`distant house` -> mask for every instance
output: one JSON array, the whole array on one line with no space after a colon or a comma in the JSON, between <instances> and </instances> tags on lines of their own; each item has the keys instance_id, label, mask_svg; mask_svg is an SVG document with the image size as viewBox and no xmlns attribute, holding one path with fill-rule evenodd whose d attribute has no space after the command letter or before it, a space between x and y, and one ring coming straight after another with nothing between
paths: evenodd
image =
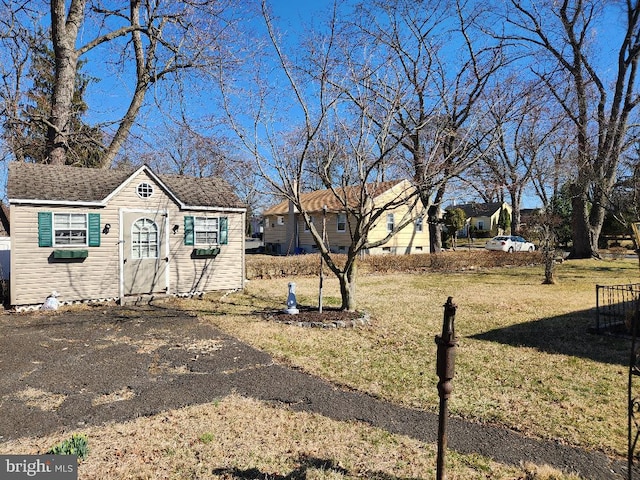
<instances>
[{"instance_id":1,"label":"distant house","mask_svg":"<svg viewBox=\"0 0 640 480\"><path fill-rule=\"evenodd\" d=\"M187 295L214 290L236 289L244 287L244 230L246 209L225 181L215 178L199 178L157 174L146 165L131 171L94 169L13 162L9 166L7 189L10 207L11 233L11 305L28 306L40 304L55 290L61 302L107 299L119 300L122 304L145 296L172 295Z\"/></svg>"},{"instance_id":2,"label":"distant house","mask_svg":"<svg viewBox=\"0 0 640 480\"><path fill-rule=\"evenodd\" d=\"M464 229L460 232L460 236L467 237L470 229L479 232L488 232L484 235L490 236L494 236L502 233L498 226L501 210L506 208L510 216L512 212L511 206L503 202L495 202L493 203L469 203L452 206L451 208L459 208L464 211L467 220Z\"/></svg>"},{"instance_id":3,"label":"distant house","mask_svg":"<svg viewBox=\"0 0 640 480\"><path fill-rule=\"evenodd\" d=\"M268 253L287 255L298 253L310 253L317 250L311 234L302 216L288 200L269 208L263 213L264 223L264 246ZM317 228L321 226L324 215L327 244L331 251L337 253L346 253L351 242L346 211L331 190L319 190L302 194L301 199L304 208ZM414 221L398 232L385 245L367 250L364 254L404 254L429 252L429 238L427 225L418 208L414 208L412 214ZM371 190L371 197L374 204L382 205L395 198L401 198L414 188L407 180L400 180L368 185ZM410 208L408 204L385 213L370 233L369 241L376 241L384 238L404 216ZM359 199L360 187L346 187L346 191L341 189L339 193L347 198ZM326 205L326 217L322 207Z\"/></svg>"}]
</instances>

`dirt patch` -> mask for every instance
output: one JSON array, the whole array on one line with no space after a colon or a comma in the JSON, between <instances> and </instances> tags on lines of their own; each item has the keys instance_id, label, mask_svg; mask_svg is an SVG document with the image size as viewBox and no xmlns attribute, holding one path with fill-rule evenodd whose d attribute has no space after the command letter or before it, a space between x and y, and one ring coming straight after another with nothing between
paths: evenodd
<instances>
[{"instance_id":1,"label":"dirt patch","mask_svg":"<svg viewBox=\"0 0 640 480\"><path fill-rule=\"evenodd\" d=\"M273 321L305 327L329 327L333 328L346 327L354 327L368 324L370 320L368 315L365 312L340 310L336 308L324 308L321 313L317 308L298 306L299 313L295 314L291 314L284 310L268 311L263 314L263 318L269 321Z\"/></svg>"}]
</instances>

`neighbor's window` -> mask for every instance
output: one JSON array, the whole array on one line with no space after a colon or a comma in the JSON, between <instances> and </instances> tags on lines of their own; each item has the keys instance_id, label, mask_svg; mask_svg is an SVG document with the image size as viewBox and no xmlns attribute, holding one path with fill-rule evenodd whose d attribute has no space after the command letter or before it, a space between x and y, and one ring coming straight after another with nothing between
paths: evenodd
<instances>
[{"instance_id":1,"label":"neighbor's window","mask_svg":"<svg viewBox=\"0 0 640 480\"><path fill-rule=\"evenodd\" d=\"M152 220L148 218L142 218L133 223L131 231L132 258L136 259L151 258L158 258L158 241L159 241L157 224Z\"/></svg>"},{"instance_id":2,"label":"neighbor's window","mask_svg":"<svg viewBox=\"0 0 640 480\"><path fill-rule=\"evenodd\" d=\"M308 226L306 222L304 222L304 231L306 232L310 231L310 229L309 224ZM310 219L310 223L314 223L313 215L308 218Z\"/></svg>"},{"instance_id":3,"label":"neighbor's window","mask_svg":"<svg viewBox=\"0 0 640 480\"><path fill-rule=\"evenodd\" d=\"M345 232L346 230L346 214L344 213L339 213L337 216L337 231L340 232Z\"/></svg>"},{"instance_id":4,"label":"neighbor's window","mask_svg":"<svg viewBox=\"0 0 640 480\"><path fill-rule=\"evenodd\" d=\"M277 224L280 225L284 225L284 216L278 216L277 219Z\"/></svg>"},{"instance_id":5,"label":"neighbor's window","mask_svg":"<svg viewBox=\"0 0 640 480\"><path fill-rule=\"evenodd\" d=\"M195 244L203 244L212 245L218 243L219 223L217 218L195 217L194 222Z\"/></svg>"},{"instance_id":6,"label":"neighbor's window","mask_svg":"<svg viewBox=\"0 0 640 480\"><path fill-rule=\"evenodd\" d=\"M423 232L423 219L422 217L418 217L415 222L415 231L418 232Z\"/></svg>"},{"instance_id":7,"label":"neighbor's window","mask_svg":"<svg viewBox=\"0 0 640 480\"><path fill-rule=\"evenodd\" d=\"M87 214L65 213L54 213L54 246L71 245L87 245Z\"/></svg>"},{"instance_id":8,"label":"neighbor's window","mask_svg":"<svg viewBox=\"0 0 640 480\"><path fill-rule=\"evenodd\" d=\"M477 225L478 230L484 230L484 221L479 221L478 220Z\"/></svg>"},{"instance_id":9,"label":"neighbor's window","mask_svg":"<svg viewBox=\"0 0 640 480\"><path fill-rule=\"evenodd\" d=\"M394 220L394 215L392 212L391 214L387 214L387 231L389 232L393 231L394 227L395 227Z\"/></svg>"}]
</instances>

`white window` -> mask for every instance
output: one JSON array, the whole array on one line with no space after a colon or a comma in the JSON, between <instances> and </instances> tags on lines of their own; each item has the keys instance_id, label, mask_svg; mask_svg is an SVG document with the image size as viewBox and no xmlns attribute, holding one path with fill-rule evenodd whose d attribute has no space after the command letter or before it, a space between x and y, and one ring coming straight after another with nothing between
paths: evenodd
<instances>
[{"instance_id":1,"label":"white window","mask_svg":"<svg viewBox=\"0 0 640 480\"><path fill-rule=\"evenodd\" d=\"M391 214L387 214L387 231L389 232L393 231L393 230L395 226L394 219L394 215L392 212Z\"/></svg>"},{"instance_id":2,"label":"white window","mask_svg":"<svg viewBox=\"0 0 640 480\"><path fill-rule=\"evenodd\" d=\"M219 223L217 218L195 217L194 224L195 244L201 244L214 245L218 243Z\"/></svg>"},{"instance_id":3,"label":"white window","mask_svg":"<svg viewBox=\"0 0 640 480\"><path fill-rule=\"evenodd\" d=\"M54 218L53 222L54 230L54 246L72 245L77 246L87 246L87 214L65 213L54 213Z\"/></svg>"},{"instance_id":4,"label":"white window","mask_svg":"<svg viewBox=\"0 0 640 480\"><path fill-rule=\"evenodd\" d=\"M278 216L277 219L277 224L280 225L284 225L284 216Z\"/></svg>"},{"instance_id":5,"label":"white window","mask_svg":"<svg viewBox=\"0 0 640 480\"><path fill-rule=\"evenodd\" d=\"M304 231L306 232L310 231L309 224L308 226L306 222L304 222ZM310 216L310 223L314 223L314 219L313 216Z\"/></svg>"},{"instance_id":6,"label":"white window","mask_svg":"<svg viewBox=\"0 0 640 480\"><path fill-rule=\"evenodd\" d=\"M484 221L479 221L478 220L477 225L478 230L484 230Z\"/></svg>"},{"instance_id":7,"label":"white window","mask_svg":"<svg viewBox=\"0 0 640 480\"><path fill-rule=\"evenodd\" d=\"M132 259L158 258L158 228L156 224L153 220L146 218L138 219L132 226L131 233Z\"/></svg>"},{"instance_id":8,"label":"white window","mask_svg":"<svg viewBox=\"0 0 640 480\"><path fill-rule=\"evenodd\" d=\"M346 232L346 214L344 213L339 213L337 216L337 232Z\"/></svg>"},{"instance_id":9,"label":"white window","mask_svg":"<svg viewBox=\"0 0 640 480\"><path fill-rule=\"evenodd\" d=\"M415 221L415 231L418 232L423 232L423 219L422 217L418 217Z\"/></svg>"},{"instance_id":10,"label":"white window","mask_svg":"<svg viewBox=\"0 0 640 480\"><path fill-rule=\"evenodd\" d=\"M148 198L152 196L153 192L153 186L150 184L146 182L142 182L137 186L136 191L139 197L144 198Z\"/></svg>"}]
</instances>

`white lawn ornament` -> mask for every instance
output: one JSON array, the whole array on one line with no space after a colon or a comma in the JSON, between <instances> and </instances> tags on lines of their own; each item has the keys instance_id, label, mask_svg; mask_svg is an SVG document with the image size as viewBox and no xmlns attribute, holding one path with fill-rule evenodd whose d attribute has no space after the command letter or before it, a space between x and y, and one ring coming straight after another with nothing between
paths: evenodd
<instances>
[{"instance_id":1,"label":"white lawn ornament","mask_svg":"<svg viewBox=\"0 0 640 480\"><path fill-rule=\"evenodd\" d=\"M289 290L287 300L287 308L284 312L291 314L297 314L300 312L297 308L297 303L295 295L295 283L291 282L287 285Z\"/></svg>"},{"instance_id":2,"label":"white lawn ornament","mask_svg":"<svg viewBox=\"0 0 640 480\"><path fill-rule=\"evenodd\" d=\"M57 298L60 295L55 291L53 291L52 294L47 297L41 308L43 310L57 310L59 306L59 302Z\"/></svg>"}]
</instances>

